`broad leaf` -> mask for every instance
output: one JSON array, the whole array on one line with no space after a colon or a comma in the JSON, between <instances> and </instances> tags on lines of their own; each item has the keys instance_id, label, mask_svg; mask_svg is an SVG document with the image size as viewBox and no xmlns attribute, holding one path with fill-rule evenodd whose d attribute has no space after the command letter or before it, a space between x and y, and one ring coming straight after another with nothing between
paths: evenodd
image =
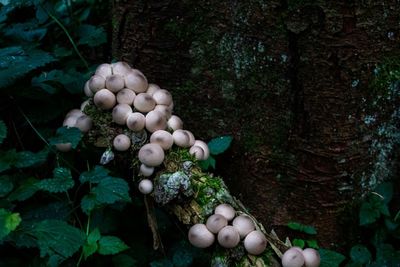
<instances>
[{"instance_id":1,"label":"broad leaf","mask_svg":"<svg viewBox=\"0 0 400 267\"><path fill-rule=\"evenodd\" d=\"M81 174L79 180L80 178L81 183L89 182L94 183L98 183L105 178L109 176L110 171L105 168L101 166L95 166L95 167L93 170L84 172Z\"/></svg>"},{"instance_id":2,"label":"broad leaf","mask_svg":"<svg viewBox=\"0 0 400 267\"><path fill-rule=\"evenodd\" d=\"M23 201L29 198L35 194L39 189L36 185L38 181L37 179L33 178L28 178L14 191L7 198L11 201Z\"/></svg>"},{"instance_id":3,"label":"broad leaf","mask_svg":"<svg viewBox=\"0 0 400 267\"><path fill-rule=\"evenodd\" d=\"M72 178L71 172L69 169L63 168L56 168L53 172L53 178L44 179L39 181L36 185L36 186L42 190L48 191L52 193L66 192L74 186L74 181Z\"/></svg>"},{"instance_id":4,"label":"broad leaf","mask_svg":"<svg viewBox=\"0 0 400 267\"><path fill-rule=\"evenodd\" d=\"M63 143L71 143L73 148L75 149L78 145L82 137L82 133L81 132L78 128L72 127L71 128L65 127L61 127L57 129L56 137L53 137L49 139L51 145L52 144L53 145Z\"/></svg>"},{"instance_id":5,"label":"broad leaf","mask_svg":"<svg viewBox=\"0 0 400 267\"><path fill-rule=\"evenodd\" d=\"M39 28L38 29L37 24L38 23L30 21L32 22L19 23L15 23L10 25L4 30L4 34L18 41L26 41L31 42L40 41L45 36L47 32L47 28Z\"/></svg>"},{"instance_id":6,"label":"broad leaf","mask_svg":"<svg viewBox=\"0 0 400 267\"><path fill-rule=\"evenodd\" d=\"M0 144L3 143L3 142L7 135L7 127L3 120L0 120Z\"/></svg>"},{"instance_id":7,"label":"broad leaf","mask_svg":"<svg viewBox=\"0 0 400 267\"><path fill-rule=\"evenodd\" d=\"M199 160L199 165L202 170L205 171L209 169L211 166L214 170L216 166L216 161L214 157L210 155L206 160L200 161Z\"/></svg>"},{"instance_id":8,"label":"broad leaf","mask_svg":"<svg viewBox=\"0 0 400 267\"><path fill-rule=\"evenodd\" d=\"M28 151L22 151L17 153L15 149L11 149L11 150L0 152L0 172L2 172L12 168L13 167L20 168L24 168L36 166L44 163L48 156L49 150L45 149L36 153Z\"/></svg>"},{"instance_id":9,"label":"broad leaf","mask_svg":"<svg viewBox=\"0 0 400 267\"><path fill-rule=\"evenodd\" d=\"M388 204L391 200L393 196L393 187L392 183L388 182L386 182L377 186L374 191L383 197L383 202L386 204Z\"/></svg>"},{"instance_id":10,"label":"broad leaf","mask_svg":"<svg viewBox=\"0 0 400 267\"><path fill-rule=\"evenodd\" d=\"M129 248L124 242L117 237L113 236L102 236L98 243L99 245L98 253L102 255L111 255L116 254L125 250Z\"/></svg>"},{"instance_id":11,"label":"broad leaf","mask_svg":"<svg viewBox=\"0 0 400 267\"><path fill-rule=\"evenodd\" d=\"M362 264L366 264L370 262L372 257L370 252L369 251L365 246L361 245L356 245L351 248L350 255L351 258L354 262Z\"/></svg>"},{"instance_id":12,"label":"broad leaf","mask_svg":"<svg viewBox=\"0 0 400 267\"><path fill-rule=\"evenodd\" d=\"M14 231L21 222L21 219L19 214L17 213L13 213L4 209L0 209L0 241L12 231Z\"/></svg>"},{"instance_id":13,"label":"broad leaf","mask_svg":"<svg viewBox=\"0 0 400 267\"><path fill-rule=\"evenodd\" d=\"M0 176L0 197L4 197L5 196L10 192L11 192L14 186L13 185L9 176Z\"/></svg>"},{"instance_id":14,"label":"broad leaf","mask_svg":"<svg viewBox=\"0 0 400 267\"><path fill-rule=\"evenodd\" d=\"M208 144L208 146L212 155L217 155L222 153L226 151L229 147L233 139L233 137L231 136L222 136L212 139Z\"/></svg>"},{"instance_id":15,"label":"broad leaf","mask_svg":"<svg viewBox=\"0 0 400 267\"><path fill-rule=\"evenodd\" d=\"M80 38L78 43L82 45L87 45L91 47L95 47L106 42L107 41L107 37L105 32L103 28L98 26L97 27L92 25L84 24L79 28L78 33L78 34Z\"/></svg>"},{"instance_id":16,"label":"broad leaf","mask_svg":"<svg viewBox=\"0 0 400 267\"><path fill-rule=\"evenodd\" d=\"M321 257L321 262L320 267L339 267L340 264L345 260L345 256L344 256L341 254L331 250L321 249L319 249L320 259Z\"/></svg>"},{"instance_id":17,"label":"broad leaf","mask_svg":"<svg viewBox=\"0 0 400 267\"><path fill-rule=\"evenodd\" d=\"M305 245L305 241L302 239L294 239L293 241L293 245L301 248L304 248Z\"/></svg>"},{"instance_id":18,"label":"broad leaf","mask_svg":"<svg viewBox=\"0 0 400 267\"><path fill-rule=\"evenodd\" d=\"M316 229L312 226L306 225L296 222L289 222L287 225L290 229L295 230L306 233L307 234L313 235L317 234L317 233Z\"/></svg>"}]
</instances>

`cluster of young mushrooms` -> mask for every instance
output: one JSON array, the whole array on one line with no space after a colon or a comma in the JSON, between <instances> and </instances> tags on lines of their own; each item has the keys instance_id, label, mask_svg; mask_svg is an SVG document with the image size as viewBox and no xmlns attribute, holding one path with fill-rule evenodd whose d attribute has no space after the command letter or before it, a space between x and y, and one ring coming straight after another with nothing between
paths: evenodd
<instances>
[{"instance_id":1,"label":"cluster of young mushrooms","mask_svg":"<svg viewBox=\"0 0 400 267\"><path fill-rule=\"evenodd\" d=\"M128 151L135 142L135 138L145 132L150 134L149 143L143 145L138 152L138 157L141 163L139 173L145 178L140 181L138 188L141 193L148 194L153 191L153 182L147 178L154 173L156 167L163 163L165 155L164 151L169 150L174 145L184 148L189 148L189 152L198 160L206 160L210 154L207 144L200 140L196 140L191 132L183 129L183 122L179 117L173 114L173 99L169 91L162 89L155 84L149 83L142 72L130 67L126 62L118 62L110 64L102 64L96 69L95 74L85 83L84 92L87 97L91 98L95 106L102 110L112 110L112 119L114 123L126 127L130 130L113 138L113 148L117 151ZM216 234L218 243L225 248L235 248L243 239L243 244L248 254L259 255L265 251L267 244L265 236L261 231L257 230L253 220L247 215L236 216L236 211L228 204L220 204L215 209L215 213L208 218L206 224L196 224L191 227L188 233L188 238L191 244L200 248L205 248L210 246L214 243ZM283 267L319 267L319 253L313 249L303 249L296 247L292 247L283 254L282 261ZM82 103L80 109L74 109L68 112L62 126L79 128L83 133L87 133L92 127L94 120L84 113L85 106L90 102L88 100ZM71 143L60 143L55 146L60 151L65 152L70 151L72 147ZM134 132L130 136L129 132Z\"/></svg>"}]
</instances>

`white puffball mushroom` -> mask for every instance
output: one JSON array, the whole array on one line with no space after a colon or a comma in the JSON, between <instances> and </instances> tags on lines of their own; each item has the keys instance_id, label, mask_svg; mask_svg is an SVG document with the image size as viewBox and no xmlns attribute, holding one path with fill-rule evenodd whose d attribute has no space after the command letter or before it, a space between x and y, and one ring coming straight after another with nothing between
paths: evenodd
<instances>
[{"instance_id":1,"label":"white puffball mushroom","mask_svg":"<svg viewBox=\"0 0 400 267\"><path fill-rule=\"evenodd\" d=\"M107 89L101 89L100 91L96 92L96 93L93 100L95 105L101 109L103 110L107 110L112 108L115 106L116 102L116 98L114 94L110 91Z\"/></svg>"},{"instance_id":2,"label":"white puffball mushroom","mask_svg":"<svg viewBox=\"0 0 400 267\"><path fill-rule=\"evenodd\" d=\"M165 105L167 106L171 104L172 102L172 96L170 92L164 89L161 89L154 92L153 97L157 105Z\"/></svg>"},{"instance_id":3,"label":"white puffball mushroom","mask_svg":"<svg viewBox=\"0 0 400 267\"><path fill-rule=\"evenodd\" d=\"M241 216L238 216L233 220L232 225L233 226L237 229L239 233L241 238L243 238L248 234L254 230L255 230L255 226L253 221L249 216L243 215L239 215Z\"/></svg>"},{"instance_id":4,"label":"white puffball mushroom","mask_svg":"<svg viewBox=\"0 0 400 267\"><path fill-rule=\"evenodd\" d=\"M244 240L244 246L246 250L249 254L255 255L259 255L265 251L267 245L267 241L265 235L260 231L256 230L254 231L253 231L248 234L247 235Z\"/></svg>"},{"instance_id":5,"label":"white puffball mushroom","mask_svg":"<svg viewBox=\"0 0 400 267\"><path fill-rule=\"evenodd\" d=\"M132 109L130 105L126 104L117 104L113 109L112 114L112 118L114 122L120 125L125 125L127 121L128 116L132 113Z\"/></svg>"},{"instance_id":6,"label":"white puffball mushroom","mask_svg":"<svg viewBox=\"0 0 400 267\"><path fill-rule=\"evenodd\" d=\"M146 78L141 72L133 70L126 74L124 78L126 87L132 90L136 93L142 93L146 92L148 87L148 83Z\"/></svg>"},{"instance_id":7,"label":"white puffball mushroom","mask_svg":"<svg viewBox=\"0 0 400 267\"><path fill-rule=\"evenodd\" d=\"M105 63L98 66L95 72L96 75L100 75L101 76L105 79L109 76L112 75L112 68L110 64Z\"/></svg>"},{"instance_id":8,"label":"white puffball mushroom","mask_svg":"<svg viewBox=\"0 0 400 267\"><path fill-rule=\"evenodd\" d=\"M168 127L169 128L173 131L175 131L183 128L183 122L178 116L174 115L173 115L168 119L167 123Z\"/></svg>"},{"instance_id":9,"label":"white puffball mushroom","mask_svg":"<svg viewBox=\"0 0 400 267\"><path fill-rule=\"evenodd\" d=\"M167 119L169 119L172 115L172 110L169 106L163 105L156 105L154 109L154 111L158 111L163 114L166 118Z\"/></svg>"},{"instance_id":10,"label":"white puffball mushroom","mask_svg":"<svg viewBox=\"0 0 400 267\"><path fill-rule=\"evenodd\" d=\"M85 95L88 97L92 97L93 95L93 93L89 87L89 81L87 81L84 86L84 90L83 90Z\"/></svg>"},{"instance_id":11,"label":"white puffball mushroom","mask_svg":"<svg viewBox=\"0 0 400 267\"><path fill-rule=\"evenodd\" d=\"M140 93L138 94L137 94L134 100L133 104L136 110L140 111L141 112L145 112L145 113L153 110L156 104L152 96L146 93Z\"/></svg>"},{"instance_id":12,"label":"white puffball mushroom","mask_svg":"<svg viewBox=\"0 0 400 267\"><path fill-rule=\"evenodd\" d=\"M123 76L124 76L131 71L131 68L128 63L121 61L110 64L112 65L112 70L113 74L117 74Z\"/></svg>"},{"instance_id":13,"label":"white puffball mushroom","mask_svg":"<svg viewBox=\"0 0 400 267\"><path fill-rule=\"evenodd\" d=\"M55 145L57 150L63 152L67 152L71 150L72 148L72 144L70 143L60 143Z\"/></svg>"},{"instance_id":14,"label":"white puffball mushroom","mask_svg":"<svg viewBox=\"0 0 400 267\"><path fill-rule=\"evenodd\" d=\"M116 96L117 102L120 104L125 104L132 105L134 100L136 96L135 92L132 91L132 90L125 88L118 92Z\"/></svg>"},{"instance_id":15,"label":"white puffball mushroom","mask_svg":"<svg viewBox=\"0 0 400 267\"><path fill-rule=\"evenodd\" d=\"M218 242L222 247L229 248L233 248L238 245L238 244L240 241L240 237L238 231L232 226L228 226L230 225L223 227L218 233L218 238L217 236Z\"/></svg>"},{"instance_id":16,"label":"white puffball mushroom","mask_svg":"<svg viewBox=\"0 0 400 267\"><path fill-rule=\"evenodd\" d=\"M163 161L165 156L164 151L160 145L158 144L154 144L150 143L141 147L141 148L138 153L138 157L141 163L142 163L148 166L153 167L161 165Z\"/></svg>"},{"instance_id":17,"label":"white puffball mushroom","mask_svg":"<svg viewBox=\"0 0 400 267\"><path fill-rule=\"evenodd\" d=\"M210 232L204 224L195 224L189 229L188 236L189 242L194 246L200 248L206 248L210 246L214 243L215 239L214 235Z\"/></svg>"},{"instance_id":18,"label":"white puffball mushroom","mask_svg":"<svg viewBox=\"0 0 400 267\"><path fill-rule=\"evenodd\" d=\"M114 93L116 93L124 88L125 86L124 78L120 75L116 74L114 74L107 77L105 83L105 87L109 90Z\"/></svg>"},{"instance_id":19,"label":"white puffball mushroom","mask_svg":"<svg viewBox=\"0 0 400 267\"><path fill-rule=\"evenodd\" d=\"M203 160L205 160L210 156L210 152L207 144L203 141L199 140L195 140L194 144L192 145L194 146L198 146L202 148L204 152L204 155Z\"/></svg>"},{"instance_id":20,"label":"white puffball mushroom","mask_svg":"<svg viewBox=\"0 0 400 267\"><path fill-rule=\"evenodd\" d=\"M144 180L141 180L138 186L139 191L143 194L150 194L153 190L153 182L151 180L147 179L142 179Z\"/></svg>"},{"instance_id":21,"label":"white puffball mushroom","mask_svg":"<svg viewBox=\"0 0 400 267\"><path fill-rule=\"evenodd\" d=\"M127 127L131 130L135 132L138 132L144 129L145 125L145 117L142 113L138 112L134 112L129 114L126 121Z\"/></svg>"},{"instance_id":22,"label":"white puffball mushroom","mask_svg":"<svg viewBox=\"0 0 400 267\"><path fill-rule=\"evenodd\" d=\"M93 123L92 119L88 116L87 115L83 115L78 118L77 118L75 127L79 128L81 132L87 133L92 127Z\"/></svg>"},{"instance_id":23,"label":"white puffball mushroom","mask_svg":"<svg viewBox=\"0 0 400 267\"><path fill-rule=\"evenodd\" d=\"M152 96L153 96L153 95L156 91L161 89L158 85L150 83L149 85L148 83L148 87L146 93L147 93Z\"/></svg>"},{"instance_id":24,"label":"white puffball mushroom","mask_svg":"<svg viewBox=\"0 0 400 267\"><path fill-rule=\"evenodd\" d=\"M78 117L84 115L86 115L79 109L73 109L71 110L67 113L65 117L67 118L68 117Z\"/></svg>"},{"instance_id":25,"label":"white puffball mushroom","mask_svg":"<svg viewBox=\"0 0 400 267\"><path fill-rule=\"evenodd\" d=\"M69 128L74 127L76 127L76 122L78 117L76 116L69 116L64 119L66 120L64 120L62 125Z\"/></svg>"},{"instance_id":26,"label":"white puffball mushroom","mask_svg":"<svg viewBox=\"0 0 400 267\"><path fill-rule=\"evenodd\" d=\"M153 110L148 113L147 114L145 117L145 127L148 131L152 133L158 130L162 130L166 129L167 125L167 123L166 119L160 112L156 111Z\"/></svg>"},{"instance_id":27,"label":"white puffball mushroom","mask_svg":"<svg viewBox=\"0 0 400 267\"><path fill-rule=\"evenodd\" d=\"M146 177L151 176L154 172L154 167L151 167L144 164L141 164L140 169L140 174L141 174Z\"/></svg>"},{"instance_id":28,"label":"white puffball mushroom","mask_svg":"<svg viewBox=\"0 0 400 267\"><path fill-rule=\"evenodd\" d=\"M90 90L94 93L100 90L105 88L105 81L104 77L95 74L90 78L88 86L89 86Z\"/></svg>"},{"instance_id":29,"label":"white puffball mushroom","mask_svg":"<svg viewBox=\"0 0 400 267\"><path fill-rule=\"evenodd\" d=\"M131 145L131 143L130 139L127 135L123 134L119 134L114 138L113 143L114 148L118 151L125 151L129 149Z\"/></svg>"},{"instance_id":30,"label":"white puffball mushroom","mask_svg":"<svg viewBox=\"0 0 400 267\"><path fill-rule=\"evenodd\" d=\"M87 100L83 102L82 103L80 107L80 110L83 112L85 108L90 102L91 101Z\"/></svg>"},{"instance_id":31,"label":"white puffball mushroom","mask_svg":"<svg viewBox=\"0 0 400 267\"><path fill-rule=\"evenodd\" d=\"M282 260L282 266L285 267L301 267L304 265L305 261L303 254L297 249L295 248L290 248L284 253L281 260Z\"/></svg>"},{"instance_id":32,"label":"white puffball mushroom","mask_svg":"<svg viewBox=\"0 0 400 267\"><path fill-rule=\"evenodd\" d=\"M206 226L209 231L215 234L217 234L223 227L227 226L228 223L226 218L223 216L219 214L213 214L207 219Z\"/></svg>"},{"instance_id":33,"label":"white puffball mushroom","mask_svg":"<svg viewBox=\"0 0 400 267\"><path fill-rule=\"evenodd\" d=\"M150 143L156 143L160 145L164 150L167 150L171 148L173 144L173 139L172 135L168 132L164 130L156 130L150 137Z\"/></svg>"},{"instance_id":34,"label":"white puffball mushroom","mask_svg":"<svg viewBox=\"0 0 400 267\"><path fill-rule=\"evenodd\" d=\"M318 251L314 249L310 248L307 248L302 251L302 252L305 262L305 267L316 267L320 266L320 256Z\"/></svg>"},{"instance_id":35,"label":"white puffball mushroom","mask_svg":"<svg viewBox=\"0 0 400 267\"><path fill-rule=\"evenodd\" d=\"M215 210L214 214L219 214L223 216L229 221L231 221L235 216L235 211L231 205L224 203L225 204L221 204L216 207Z\"/></svg>"},{"instance_id":36,"label":"white puffball mushroom","mask_svg":"<svg viewBox=\"0 0 400 267\"><path fill-rule=\"evenodd\" d=\"M190 146L194 143L194 138L190 131L179 129L173 132L173 136L174 142L177 146L185 148L191 147ZM193 142L191 145L192 140Z\"/></svg>"},{"instance_id":37,"label":"white puffball mushroom","mask_svg":"<svg viewBox=\"0 0 400 267\"><path fill-rule=\"evenodd\" d=\"M204 156L204 151L201 147L197 146L193 146L189 149L189 153L192 155L194 155L197 160L203 160L205 155Z\"/></svg>"}]
</instances>

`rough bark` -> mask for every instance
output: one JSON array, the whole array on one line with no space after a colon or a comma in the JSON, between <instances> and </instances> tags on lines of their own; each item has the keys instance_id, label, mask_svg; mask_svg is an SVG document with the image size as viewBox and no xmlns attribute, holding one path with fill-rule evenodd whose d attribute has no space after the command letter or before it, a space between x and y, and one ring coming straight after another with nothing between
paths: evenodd
<instances>
[{"instance_id":1,"label":"rough bark","mask_svg":"<svg viewBox=\"0 0 400 267\"><path fill-rule=\"evenodd\" d=\"M224 134L233 134L236 140L229 154L219 159L217 172L225 178L230 187L254 213L267 229L286 230L286 222L293 221L314 225L318 232L318 240L323 247L334 247L353 237L352 230L348 223L355 219L351 204L355 196L377 181L369 183L368 168L374 164L375 155L370 153L371 137L364 120L368 113L367 105L375 95L368 90L376 66L396 50L399 31L398 1L258 1L177 1L171 0L141 1L114 1L113 52L115 58L128 61L145 72L150 81L171 90L177 104L175 110L187 122L185 126L203 139Z\"/></svg>"}]
</instances>

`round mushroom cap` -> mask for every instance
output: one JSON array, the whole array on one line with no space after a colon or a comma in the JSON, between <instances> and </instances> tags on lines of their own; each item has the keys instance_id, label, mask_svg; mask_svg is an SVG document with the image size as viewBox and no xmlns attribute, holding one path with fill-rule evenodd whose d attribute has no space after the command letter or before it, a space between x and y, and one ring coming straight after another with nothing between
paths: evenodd
<instances>
[{"instance_id":1,"label":"round mushroom cap","mask_svg":"<svg viewBox=\"0 0 400 267\"><path fill-rule=\"evenodd\" d=\"M88 86L89 86L90 90L94 93L100 90L105 88L105 81L104 77L95 74L90 78Z\"/></svg>"},{"instance_id":2,"label":"round mushroom cap","mask_svg":"<svg viewBox=\"0 0 400 267\"><path fill-rule=\"evenodd\" d=\"M128 128L133 131L138 132L143 130L145 126L145 117L142 113L138 112L133 112L128 115L126 123Z\"/></svg>"},{"instance_id":3,"label":"round mushroom cap","mask_svg":"<svg viewBox=\"0 0 400 267\"><path fill-rule=\"evenodd\" d=\"M248 234L254 230L255 230L255 226L253 221L249 216L243 215L239 215L241 216L238 216L233 220L232 225L233 226L237 229L239 233L241 238L243 238Z\"/></svg>"},{"instance_id":4,"label":"round mushroom cap","mask_svg":"<svg viewBox=\"0 0 400 267\"><path fill-rule=\"evenodd\" d=\"M130 139L127 135L123 134L119 134L114 138L113 143L114 148L118 151L125 151L129 149L131 145L131 143Z\"/></svg>"},{"instance_id":5,"label":"round mushroom cap","mask_svg":"<svg viewBox=\"0 0 400 267\"><path fill-rule=\"evenodd\" d=\"M264 252L266 248L267 244L267 241L264 234L260 231L256 230L249 233L244 240L244 244L246 251L250 254L254 255L258 255Z\"/></svg>"},{"instance_id":6,"label":"round mushroom cap","mask_svg":"<svg viewBox=\"0 0 400 267\"><path fill-rule=\"evenodd\" d=\"M92 127L93 123L92 119L88 116L87 115L83 115L78 118L77 118L75 127L79 128L81 132L87 133Z\"/></svg>"},{"instance_id":7,"label":"round mushroom cap","mask_svg":"<svg viewBox=\"0 0 400 267\"><path fill-rule=\"evenodd\" d=\"M124 88L125 86L124 78L121 75L115 74L108 76L106 79L105 85L107 89L114 93L116 93Z\"/></svg>"},{"instance_id":8,"label":"round mushroom cap","mask_svg":"<svg viewBox=\"0 0 400 267\"><path fill-rule=\"evenodd\" d=\"M112 70L113 74L117 74L123 76L130 72L131 70L131 68L128 63L121 61L110 64L112 65Z\"/></svg>"},{"instance_id":9,"label":"round mushroom cap","mask_svg":"<svg viewBox=\"0 0 400 267\"><path fill-rule=\"evenodd\" d=\"M112 75L112 68L110 64L105 63L98 66L95 72L96 75L100 75L101 76L105 79L109 76Z\"/></svg>"},{"instance_id":10,"label":"round mushroom cap","mask_svg":"<svg viewBox=\"0 0 400 267\"><path fill-rule=\"evenodd\" d=\"M178 129L173 132L173 136L174 142L177 146L185 148L187 148L191 146L191 138L192 136L190 132L186 130ZM194 139L193 142L194 144Z\"/></svg>"},{"instance_id":11,"label":"round mushroom cap","mask_svg":"<svg viewBox=\"0 0 400 267\"><path fill-rule=\"evenodd\" d=\"M301 267L304 265L305 261L303 254L297 249L293 248L290 248L284 253L281 259L282 261L282 266L285 267Z\"/></svg>"},{"instance_id":12,"label":"round mushroom cap","mask_svg":"<svg viewBox=\"0 0 400 267\"><path fill-rule=\"evenodd\" d=\"M211 246L214 242L215 238L214 236L207 228L204 224L195 224L189 229L188 236L189 242L194 246L200 248L205 248Z\"/></svg>"},{"instance_id":13,"label":"round mushroom cap","mask_svg":"<svg viewBox=\"0 0 400 267\"><path fill-rule=\"evenodd\" d=\"M166 129L167 123L166 119L160 112L156 111L153 110L148 113L147 114L145 118L145 126L148 131L152 133L158 130L162 130Z\"/></svg>"},{"instance_id":14,"label":"round mushroom cap","mask_svg":"<svg viewBox=\"0 0 400 267\"><path fill-rule=\"evenodd\" d=\"M140 169L140 174L141 174L146 177L151 176L154 172L154 167L151 167L144 164L141 164Z\"/></svg>"},{"instance_id":15,"label":"round mushroom cap","mask_svg":"<svg viewBox=\"0 0 400 267\"><path fill-rule=\"evenodd\" d=\"M156 91L161 89L158 85L150 83L149 85L148 83L148 87L146 93L147 93L152 96L153 96L153 95Z\"/></svg>"},{"instance_id":16,"label":"round mushroom cap","mask_svg":"<svg viewBox=\"0 0 400 267\"><path fill-rule=\"evenodd\" d=\"M59 143L55 145L57 150L63 152L67 152L71 150L72 148L72 144L70 143Z\"/></svg>"},{"instance_id":17,"label":"round mushroom cap","mask_svg":"<svg viewBox=\"0 0 400 267\"><path fill-rule=\"evenodd\" d=\"M207 144L203 141L199 140L195 140L194 144L192 145L194 146L198 146L202 148L204 152L204 155L203 160L205 160L210 156L210 152Z\"/></svg>"},{"instance_id":18,"label":"round mushroom cap","mask_svg":"<svg viewBox=\"0 0 400 267\"><path fill-rule=\"evenodd\" d=\"M89 87L89 81L87 81L84 86L84 94L88 97L92 97L93 95L93 93Z\"/></svg>"},{"instance_id":19,"label":"round mushroom cap","mask_svg":"<svg viewBox=\"0 0 400 267\"><path fill-rule=\"evenodd\" d=\"M320 266L320 256L318 251L314 249L310 248L307 248L302 251L302 252L305 262L305 267L316 267Z\"/></svg>"},{"instance_id":20,"label":"round mushroom cap","mask_svg":"<svg viewBox=\"0 0 400 267\"><path fill-rule=\"evenodd\" d=\"M114 122L120 125L125 125L127 121L128 116L132 113L132 109L130 105L126 104L117 104L113 109L112 114L112 118Z\"/></svg>"},{"instance_id":21,"label":"round mushroom cap","mask_svg":"<svg viewBox=\"0 0 400 267\"><path fill-rule=\"evenodd\" d=\"M80 110L83 112L87 105L89 105L90 101L88 100L87 100L83 102L82 103L80 107Z\"/></svg>"},{"instance_id":22,"label":"round mushroom cap","mask_svg":"<svg viewBox=\"0 0 400 267\"><path fill-rule=\"evenodd\" d=\"M227 226L228 223L225 217L219 214L216 214L212 215L207 219L206 226L209 231L215 234L217 234L223 227Z\"/></svg>"},{"instance_id":23,"label":"round mushroom cap","mask_svg":"<svg viewBox=\"0 0 400 267\"><path fill-rule=\"evenodd\" d=\"M181 119L177 116L176 115L172 115L168 120L167 122L168 128L169 128L173 131L175 131L183 128L183 123Z\"/></svg>"},{"instance_id":24,"label":"round mushroom cap","mask_svg":"<svg viewBox=\"0 0 400 267\"><path fill-rule=\"evenodd\" d=\"M144 180L141 180L138 186L139 191L143 194L150 194L153 190L153 182L151 180L147 179L142 179Z\"/></svg>"},{"instance_id":25,"label":"round mushroom cap","mask_svg":"<svg viewBox=\"0 0 400 267\"><path fill-rule=\"evenodd\" d=\"M153 95L153 97L157 105L165 105L167 106L171 104L172 102L172 96L170 92L164 89L159 89L161 90L156 90Z\"/></svg>"},{"instance_id":26,"label":"round mushroom cap","mask_svg":"<svg viewBox=\"0 0 400 267\"><path fill-rule=\"evenodd\" d=\"M64 120L62 125L69 128L74 127L76 127L76 122L78 118L79 117L73 116L69 116L64 119L66 120Z\"/></svg>"},{"instance_id":27,"label":"round mushroom cap","mask_svg":"<svg viewBox=\"0 0 400 267\"><path fill-rule=\"evenodd\" d=\"M228 221L232 220L235 216L235 211L231 205L225 203L218 205L215 209L215 214L220 214L225 217Z\"/></svg>"},{"instance_id":28,"label":"round mushroom cap","mask_svg":"<svg viewBox=\"0 0 400 267\"><path fill-rule=\"evenodd\" d=\"M193 146L189 149L189 153L192 155L194 155L197 160L204 160L204 151L201 147L197 146Z\"/></svg>"},{"instance_id":29,"label":"round mushroom cap","mask_svg":"<svg viewBox=\"0 0 400 267\"><path fill-rule=\"evenodd\" d=\"M153 167L161 165L164 159L165 155L164 156L164 151L160 145L158 144L154 144L150 143L141 147L138 154L138 159L139 157L140 162L148 166Z\"/></svg>"},{"instance_id":30,"label":"round mushroom cap","mask_svg":"<svg viewBox=\"0 0 400 267\"><path fill-rule=\"evenodd\" d=\"M73 109L71 110L67 113L65 117L67 118L68 117L79 117L83 115L86 115L79 109Z\"/></svg>"},{"instance_id":31,"label":"round mushroom cap","mask_svg":"<svg viewBox=\"0 0 400 267\"><path fill-rule=\"evenodd\" d=\"M145 112L145 113L153 110L156 104L152 96L146 93L141 93L137 94L134 100L134 104L135 109L141 112Z\"/></svg>"},{"instance_id":32,"label":"round mushroom cap","mask_svg":"<svg viewBox=\"0 0 400 267\"><path fill-rule=\"evenodd\" d=\"M131 71L125 75L125 83L126 87L132 90L136 93L142 93L146 92L148 87L148 83L146 78L141 72L137 71Z\"/></svg>"},{"instance_id":33,"label":"round mushroom cap","mask_svg":"<svg viewBox=\"0 0 400 267\"><path fill-rule=\"evenodd\" d=\"M134 100L136 96L135 92L132 91L132 90L125 88L118 92L116 98L118 103L121 104L125 104L132 105Z\"/></svg>"},{"instance_id":34,"label":"round mushroom cap","mask_svg":"<svg viewBox=\"0 0 400 267\"><path fill-rule=\"evenodd\" d=\"M233 248L237 246L240 241L240 237L238 231L232 226L228 226L230 225L223 227L218 233L218 242L222 247L229 248Z\"/></svg>"},{"instance_id":35,"label":"round mushroom cap","mask_svg":"<svg viewBox=\"0 0 400 267\"><path fill-rule=\"evenodd\" d=\"M103 110L107 110L112 108L115 106L116 102L116 98L114 94L110 91L107 89L101 89L100 91L96 92L96 94L94 96L94 104L98 107Z\"/></svg>"},{"instance_id":36,"label":"round mushroom cap","mask_svg":"<svg viewBox=\"0 0 400 267\"><path fill-rule=\"evenodd\" d=\"M163 114L166 118L167 119L169 119L172 115L172 110L169 106L163 105L156 105L154 109L154 111L158 111Z\"/></svg>"},{"instance_id":37,"label":"round mushroom cap","mask_svg":"<svg viewBox=\"0 0 400 267\"><path fill-rule=\"evenodd\" d=\"M150 143L156 143L160 145L164 150L167 150L171 148L173 144L173 139L172 135L168 132L164 130L156 130L150 137Z\"/></svg>"}]
</instances>

